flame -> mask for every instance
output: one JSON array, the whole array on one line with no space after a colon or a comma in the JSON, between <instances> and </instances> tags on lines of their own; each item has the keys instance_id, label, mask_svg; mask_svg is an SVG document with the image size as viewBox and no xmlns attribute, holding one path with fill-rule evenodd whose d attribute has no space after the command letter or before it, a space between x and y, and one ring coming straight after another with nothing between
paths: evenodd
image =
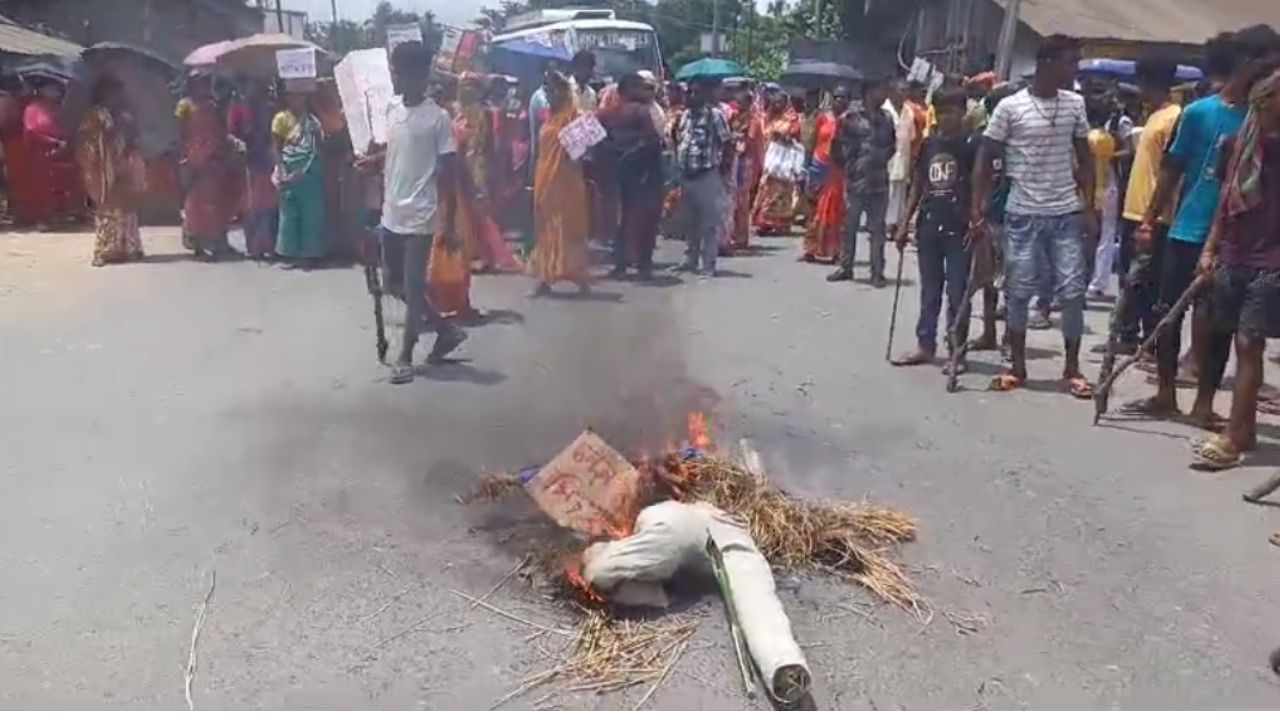
<instances>
[{"instance_id":1,"label":"flame","mask_svg":"<svg viewBox=\"0 0 1280 720\"><path fill-rule=\"evenodd\" d=\"M714 448L714 444L711 438L707 416L701 412L693 412L688 415L687 419L689 444L693 448L702 452L711 452Z\"/></svg>"},{"instance_id":2,"label":"flame","mask_svg":"<svg viewBox=\"0 0 1280 720\"><path fill-rule=\"evenodd\" d=\"M602 605L606 603L605 598L601 595L586 581L581 572L581 558L574 556L565 560L564 573L565 577L572 586L579 590L584 600L591 604Z\"/></svg>"}]
</instances>

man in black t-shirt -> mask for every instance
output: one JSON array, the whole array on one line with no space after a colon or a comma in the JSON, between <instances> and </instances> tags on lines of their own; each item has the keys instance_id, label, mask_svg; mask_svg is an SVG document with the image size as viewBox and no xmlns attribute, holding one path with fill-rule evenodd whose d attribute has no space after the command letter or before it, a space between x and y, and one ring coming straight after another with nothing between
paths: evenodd
<instances>
[{"instance_id":1,"label":"man in black t-shirt","mask_svg":"<svg viewBox=\"0 0 1280 720\"><path fill-rule=\"evenodd\" d=\"M914 169L906 217L911 218L918 211L916 240L920 280L921 308L916 330L918 349L893 362L901 367L931 363L936 358L938 322L944 290L947 298L947 328L956 326L957 316L965 302L970 262L967 234L971 198L970 181L978 147L964 129L968 97L962 88L946 88L935 94L933 103L938 122L937 131L928 138ZM962 317L957 326L957 358L963 358L963 346L968 340L968 317ZM896 243L901 250L908 241L908 221L899 225Z\"/></svg>"}]
</instances>

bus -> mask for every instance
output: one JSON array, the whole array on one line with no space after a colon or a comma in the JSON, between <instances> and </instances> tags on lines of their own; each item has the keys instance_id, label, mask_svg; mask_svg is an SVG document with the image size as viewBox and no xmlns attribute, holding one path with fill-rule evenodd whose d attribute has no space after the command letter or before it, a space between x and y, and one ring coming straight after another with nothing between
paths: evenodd
<instances>
[{"instance_id":1,"label":"bus","mask_svg":"<svg viewBox=\"0 0 1280 720\"><path fill-rule=\"evenodd\" d=\"M536 10L514 16L505 23L503 32L491 38L493 48L512 41L524 41L560 51L566 59L581 50L591 50L596 58L596 73L604 80L614 80L629 72L648 70L663 78L663 64L657 36L652 26L645 23L618 19L615 12L609 9L564 8Z\"/></svg>"}]
</instances>

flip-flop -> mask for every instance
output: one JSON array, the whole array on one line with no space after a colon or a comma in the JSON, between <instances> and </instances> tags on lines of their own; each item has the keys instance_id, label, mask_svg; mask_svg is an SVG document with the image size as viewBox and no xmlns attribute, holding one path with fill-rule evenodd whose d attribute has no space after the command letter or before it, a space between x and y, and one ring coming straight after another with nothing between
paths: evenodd
<instances>
[{"instance_id":1,"label":"flip-flop","mask_svg":"<svg viewBox=\"0 0 1280 720\"><path fill-rule=\"evenodd\" d=\"M911 354L897 358L891 361L891 365L898 367L912 367L926 365L932 363L935 358L918 353Z\"/></svg>"},{"instance_id":2,"label":"flip-flop","mask_svg":"<svg viewBox=\"0 0 1280 720\"><path fill-rule=\"evenodd\" d=\"M412 366L408 364L398 363L393 368L390 380L391 384L396 385L412 384L414 377L414 370Z\"/></svg>"},{"instance_id":3,"label":"flip-flop","mask_svg":"<svg viewBox=\"0 0 1280 720\"><path fill-rule=\"evenodd\" d=\"M1122 405L1118 411L1120 415L1131 417L1164 418L1175 417L1180 413L1175 409L1154 409L1156 404L1154 398L1146 398L1146 399L1129 402Z\"/></svg>"},{"instance_id":4,"label":"flip-flop","mask_svg":"<svg viewBox=\"0 0 1280 720\"><path fill-rule=\"evenodd\" d=\"M1006 372L992 378L988 388L992 392L1008 392L1025 387L1026 380L1011 373Z\"/></svg>"},{"instance_id":5,"label":"flip-flop","mask_svg":"<svg viewBox=\"0 0 1280 720\"><path fill-rule=\"evenodd\" d=\"M1280 532L1275 532L1270 535L1269 540L1270 544L1280 548Z\"/></svg>"},{"instance_id":6,"label":"flip-flop","mask_svg":"<svg viewBox=\"0 0 1280 720\"><path fill-rule=\"evenodd\" d=\"M1191 465L1192 469L1208 472L1219 472L1236 468L1241 465L1243 454L1228 447L1227 442L1221 435L1209 437L1195 452Z\"/></svg>"},{"instance_id":7,"label":"flip-flop","mask_svg":"<svg viewBox=\"0 0 1280 720\"><path fill-rule=\"evenodd\" d=\"M1063 378L1064 390L1074 398L1082 400L1090 400L1094 398L1095 388L1092 382L1082 376L1078 376L1070 378Z\"/></svg>"}]
</instances>

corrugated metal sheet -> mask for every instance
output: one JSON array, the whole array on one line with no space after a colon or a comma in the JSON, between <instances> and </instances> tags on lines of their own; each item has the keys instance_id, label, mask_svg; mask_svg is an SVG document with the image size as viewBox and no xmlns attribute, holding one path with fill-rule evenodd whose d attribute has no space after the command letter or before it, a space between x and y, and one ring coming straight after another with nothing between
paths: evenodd
<instances>
[{"instance_id":1,"label":"corrugated metal sheet","mask_svg":"<svg viewBox=\"0 0 1280 720\"><path fill-rule=\"evenodd\" d=\"M0 51L28 55L49 55L78 56L83 48L77 44L20 27L9 20L0 16Z\"/></svg>"},{"instance_id":2,"label":"corrugated metal sheet","mask_svg":"<svg viewBox=\"0 0 1280 720\"><path fill-rule=\"evenodd\" d=\"M1268 24L1280 30L1280 0L1022 0L1021 19L1040 35L1059 33L1086 39L1198 44L1221 32L1232 31L1260 23ZM998 4L1007 7L1009 0L995 0Z\"/></svg>"}]
</instances>

